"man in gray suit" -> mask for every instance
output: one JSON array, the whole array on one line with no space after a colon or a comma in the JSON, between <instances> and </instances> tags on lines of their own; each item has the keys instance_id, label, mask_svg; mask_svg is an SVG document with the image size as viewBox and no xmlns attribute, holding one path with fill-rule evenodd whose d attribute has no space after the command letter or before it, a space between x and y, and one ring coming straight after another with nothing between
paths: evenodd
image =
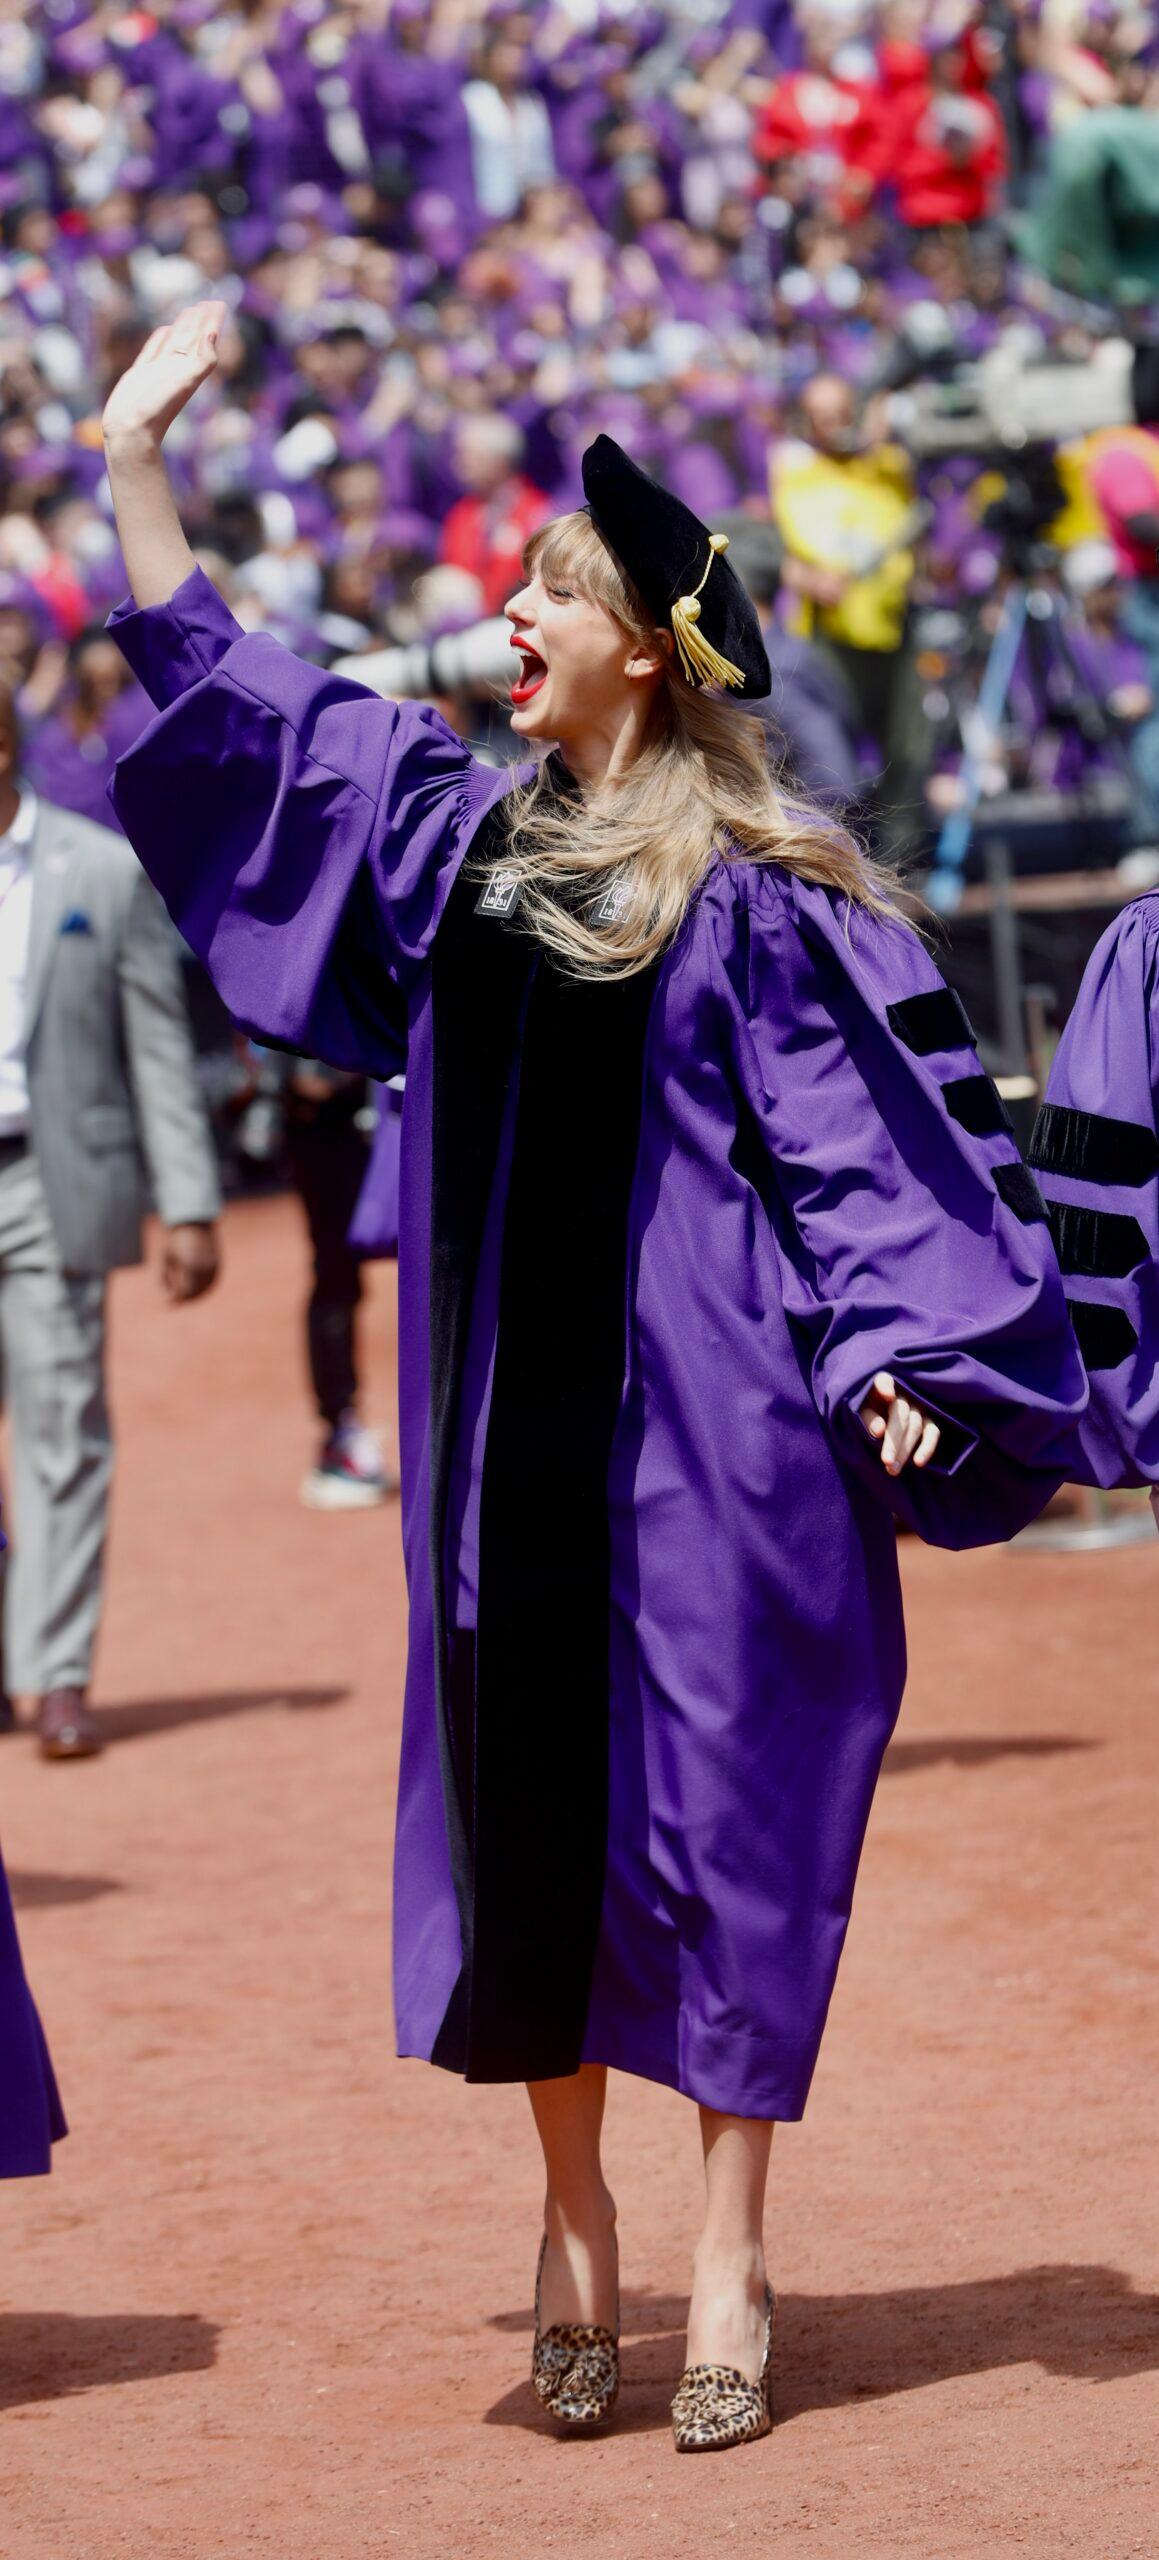
<instances>
[{"instance_id":1,"label":"man in gray suit","mask_svg":"<svg viewBox=\"0 0 1159 2560\"><path fill-rule=\"evenodd\" d=\"M47 1758L90 1756L102 1741L86 1697L100 1610L113 1448L104 1388L105 1294L108 1271L142 1259L142 1221L150 1193L164 1225L161 1280L173 1303L198 1297L217 1277L219 1188L212 1144L196 1077L177 959L160 904L122 836L41 801L20 778L18 730L11 697L0 687L0 1384L9 1422L16 1531L5 1574L5 1667L11 1688L36 1697L40 1747ZM6 1690L0 1689L0 1726L14 1721Z\"/></svg>"}]
</instances>

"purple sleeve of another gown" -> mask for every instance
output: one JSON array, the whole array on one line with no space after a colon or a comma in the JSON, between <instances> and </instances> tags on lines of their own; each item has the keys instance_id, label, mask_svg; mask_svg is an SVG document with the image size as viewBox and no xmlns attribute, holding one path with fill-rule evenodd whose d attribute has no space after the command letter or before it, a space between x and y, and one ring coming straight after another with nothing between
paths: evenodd
<instances>
[{"instance_id":1,"label":"purple sleeve of another gown","mask_svg":"<svg viewBox=\"0 0 1159 2560\"><path fill-rule=\"evenodd\" d=\"M1052 1068L1029 1159L1046 1193L1073 1320L1090 1379L1090 1404L1082 1426L1080 1479L1101 1486L1159 1484L1159 895L1150 894L1126 909L1096 945Z\"/></svg>"},{"instance_id":2,"label":"purple sleeve of another gown","mask_svg":"<svg viewBox=\"0 0 1159 2560\"><path fill-rule=\"evenodd\" d=\"M996 1092L981 1071L968 1024L916 935L769 866L744 865L747 926L733 971L739 1073L772 1178L766 1189L788 1312L808 1363L816 1402L843 1455L887 1505L932 1543L961 1548L1011 1536L1035 1516L1073 1468L1076 1423L1087 1393L1041 1200L1017 1155ZM859 1412L876 1371L886 1369L943 1429L938 1453L927 1469L888 1476Z\"/></svg>"},{"instance_id":3,"label":"purple sleeve of another gown","mask_svg":"<svg viewBox=\"0 0 1159 2560\"><path fill-rule=\"evenodd\" d=\"M482 817L507 787L508 775L480 764L438 714L421 705L391 703L298 659L266 634L244 634L211 584L198 569L161 608L117 608L109 626L156 707L156 717L117 766L109 792L118 818L188 944L203 961L231 1014L257 1037L384 1079L404 1064L406 1001L430 946L457 868Z\"/></svg>"},{"instance_id":4,"label":"purple sleeve of another gown","mask_svg":"<svg viewBox=\"0 0 1159 2560\"><path fill-rule=\"evenodd\" d=\"M381 1093L371 1152L348 1233L349 1244L366 1258L395 1258L398 1252L400 1211L401 1093L388 1088Z\"/></svg>"}]
</instances>

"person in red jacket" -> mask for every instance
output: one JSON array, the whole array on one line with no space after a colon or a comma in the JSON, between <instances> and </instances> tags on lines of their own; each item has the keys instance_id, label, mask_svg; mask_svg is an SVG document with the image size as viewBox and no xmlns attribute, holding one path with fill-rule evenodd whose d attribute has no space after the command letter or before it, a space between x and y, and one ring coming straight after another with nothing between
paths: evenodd
<instances>
[{"instance_id":1,"label":"person in red jacket","mask_svg":"<svg viewBox=\"0 0 1159 2560\"><path fill-rule=\"evenodd\" d=\"M496 615L522 582L522 557L525 544L551 512L547 498L520 470L525 444L518 424L503 415L484 412L468 416L460 426L455 445L455 469L465 494L450 510L444 524L439 558L472 574L481 586L484 613Z\"/></svg>"},{"instance_id":2,"label":"person in red jacket","mask_svg":"<svg viewBox=\"0 0 1159 2560\"><path fill-rule=\"evenodd\" d=\"M865 169L877 143L882 101L876 82L852 77L839 67L842 38L840 28L815 19L803 26L804 66L777 80L762 105L753 136L754 156L765 177L783 193L785 178L797 170L813 192L822 190L844 210L856 211L871 187Z\"/></svg>"},{"instance_id":3,"label":"person in red jacket","mask_svg":"<svg viewBox=\"0 0 1159 2560\"><path fill-rule=\"evenodd\" d=\"M892 183L901 218L914 229L978 222L995 212L1006 167L1005 139L1000 114L991 97L978 85L973 57L964 42L944 43L932 50L924 80L906 80L898 89L891 112L883 116L867 161L877 184Z\"/></svg>"}]
</instances>

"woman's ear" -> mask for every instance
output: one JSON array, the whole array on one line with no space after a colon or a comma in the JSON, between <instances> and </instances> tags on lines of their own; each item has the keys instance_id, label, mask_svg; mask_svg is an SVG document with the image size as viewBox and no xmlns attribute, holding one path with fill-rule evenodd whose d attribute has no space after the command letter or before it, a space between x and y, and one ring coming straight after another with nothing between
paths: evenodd
<instances>
[{"instance_id":1,"label":"woman's ear","mask_svg":"<svg viewBox=\"0 0 1159 2560\"><path fill-rule=\"evenodd\" d=\"M625 672L629 679L638 680L659 676L673 652L673 643L670 635L658 630L650 642L634 652L626 665Z\"/></svg>"}]
</instances>

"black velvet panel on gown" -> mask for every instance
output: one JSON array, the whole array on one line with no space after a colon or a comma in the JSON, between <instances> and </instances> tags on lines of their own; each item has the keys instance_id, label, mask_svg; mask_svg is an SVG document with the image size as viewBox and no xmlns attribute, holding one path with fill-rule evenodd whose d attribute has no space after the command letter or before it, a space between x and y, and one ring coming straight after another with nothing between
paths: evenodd
<instances>
[{"instance_id":1,"label":"black velvet panel on gown","mask_svg":"<svg viewBox=\"0 0 1159 2560\"><path fill-rule=\"evenodd\" d=\"M432 1569L442 1641L437 1669L444 1794L464 1961L432 2058L474 2080L531 2079L569 2074L580 2062L602 1900L607 1826L609 1592L608 1463L623 1384L628 1211L640 1132L644 1047L657 970L620 982L574 980L518 924L479 912L478 857L457 880L434 946L432 988L435 1058L431 1264ZM474 1281L511 1079L518 1078L514 1147L504 1227L495 1365L482 1479L472 1733L471 1647L446 1627L444 1546L447 1497ZM502 817L495 815L477 848L484 860L502 860Z\"/></svg>"}]
</instances>

